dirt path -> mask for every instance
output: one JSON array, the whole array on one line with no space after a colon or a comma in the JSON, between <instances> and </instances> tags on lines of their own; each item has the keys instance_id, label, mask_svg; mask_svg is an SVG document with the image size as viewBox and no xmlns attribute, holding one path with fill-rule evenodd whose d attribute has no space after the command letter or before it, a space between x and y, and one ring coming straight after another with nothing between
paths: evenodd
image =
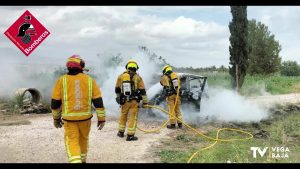
<instances>
[{"instance_id":1,"label":"dirt path","mask_svg":"<svg viewBox=\"0 0 300 169\"><path fill-rule=\"evenodd\" d=\"M265 107L270 108L276 104L280 104L295 103L300 103L300 93L293 93L291 94L274 95L266 96L248 97L247 99L254 102L255 103L261 106Z\"/></svg>"},{"instance_id":2,"label":"dirt path","mask_svg":"<svg viewBox=\"0 0 300 169\"><path fill-rule=\"evenodd\" d=\"M0 158L0 163L65 163L67 160L63 139L63 129L57 129L53 127L51 114L46 115L43 115L30 119L31 124L23 125L0 126L0 149L1 153ZM160 139L169 137L168 134L172 131L165 129L158 133L152 133L146 134L140 131L136 131L136 136L140 137L138 141L128 142L123 138L116 137L117 129L117 119L108 118L105 126L102 131L96 130L95 116L92 120L92 126L90 134L90 140L88 158L87 162L92 163L148 163L156 161L151 151L151 147L159 144ZM140 124L141 128L154 127L161 123L149 125L144 124Z\"/></svg>"}]
</instances>

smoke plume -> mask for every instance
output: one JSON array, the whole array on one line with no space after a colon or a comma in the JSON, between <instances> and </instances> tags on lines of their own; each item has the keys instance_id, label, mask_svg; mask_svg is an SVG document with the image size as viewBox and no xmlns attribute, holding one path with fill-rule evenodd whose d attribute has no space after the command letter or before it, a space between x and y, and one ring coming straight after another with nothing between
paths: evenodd
<instances>
[{"instance_id":1,"label":"smoke plume","mask_svg":"<svg viewBox=\"0 0 300 169\"><path fill-rule=\"evenodd\" d=\"M244 97L240 95L235 91L230 90L226 89L217 88L213 89L209 89L208 94L209 98L203 98L201 102L201 108L200 112L196 112L188 108L182 110L184 114L186 120L193 123L206 122L212 121L229 122L257 122L264 119L268 117L268 111L264 108L248 100Z\"/></svg>"}]
</instances>

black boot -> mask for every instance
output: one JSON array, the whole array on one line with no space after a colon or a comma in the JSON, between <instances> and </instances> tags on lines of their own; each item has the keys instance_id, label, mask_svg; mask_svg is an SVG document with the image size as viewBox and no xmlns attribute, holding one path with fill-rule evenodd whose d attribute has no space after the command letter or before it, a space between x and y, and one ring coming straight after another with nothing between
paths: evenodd
<instances>
[{"instance_id":1,"label":"black boot","mask_svg":"<svg viewBox=\"0 0 300 169\"><path fill-rule=\"evenodd\" d=\"M126 141L133 141L138 140L138 137L136 137L133 135L127 135Z\"/></svg>"},{"instance_id":2,"label":"black boot","mask_svg":"<svg viewBox=\"0 0 300 169\"><path fill-rule=\"evenodd\" d=\"M172 125L167 125L167 128L170 129L175 129L175 124L170 124Z\"/></svg>"},{"instance_id":3,"label":"black boot","mask_svg":"<svg viewBox=\"0 0 300 169\"><path fill-rule=\"evenodd\" d=\"M178 123L178 128L182 128L182 123Z\"/></svg>"},{"instance_id":4,"label":"black boot","mask_svg":"<svg viewBox=\"0 0 300 169\"><path fill-rule=\"evenodd\" d=\"M117 134L117 136L118 136L122 138L124 137L124 132L120 132L120 130Z\"/></svg>"}]
</instances>

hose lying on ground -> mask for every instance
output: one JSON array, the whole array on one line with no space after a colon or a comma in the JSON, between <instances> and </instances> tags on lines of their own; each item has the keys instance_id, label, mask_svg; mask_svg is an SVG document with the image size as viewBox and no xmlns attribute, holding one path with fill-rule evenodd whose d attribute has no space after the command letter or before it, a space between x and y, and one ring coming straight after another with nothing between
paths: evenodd
<instances>
[{"instance_id":1,"label":"hose lying on ground","mask_svg":"<svg viewBox=\"0 0 300 169\"><path fill-rule=\"evenodd\" d=\"M243 140L247 140L253 138L253 136L251 133L238 129L228 128L224 128L218 129L217 134L216 132L216 137L214 138L206 135L184 122L180 119L175 116L174 115L174 114L160 107L152 105L145 105L144 107L152 108L157 109L165 113L166 113L175 118L184 125L199 135L215 142L206 147L200 149L191 155L187 162L188 163L190 163L193 158L201 151L208 149L214 146L218 142L229 142L237 140L241 141ZM224 139L219 138L219 133L225 130L234 131L242 133L249 135L249 137L243 138ZM142 129L137 126L137 128L141 131L148 133L155 132L157 132L166 126L166 124L170 121L168 120L162 124L159 128L152 130L148 130ZM179 94L179 89L178 87L174 108L172 111L173 112L174 112L178 100Z\"/></svg>"}]
</instances>

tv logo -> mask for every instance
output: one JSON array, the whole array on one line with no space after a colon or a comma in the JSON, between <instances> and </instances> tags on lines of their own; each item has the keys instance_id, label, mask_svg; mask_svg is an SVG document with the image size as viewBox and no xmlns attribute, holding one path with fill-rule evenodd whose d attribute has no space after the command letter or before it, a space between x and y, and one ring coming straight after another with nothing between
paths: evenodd
<instances>
[{"instance_id":1,"label":"tv logo","mask_svg":"<svg viewBox=\"0 0 300 169\"><path fill-rule=\"evenodd\" d=\"M259 153L262 158L265 154L268 148L269 147L265 147L262 151L259 147L251 147L251 149L253 152L253 158L256 158L257 156L257 151Z\"/></svg>"},{"instance_id":2,"label":"tv logo","mask_svg":"<svg viewBox=\"0 0 300 169\"><path fill-rule=\"evenodd\" d=\"M269 151L269 156L271 156L271 158L288 158L289 156L288 157L288 152L290 152L289 148L287 147L271 147L271 150L269 147L265 147L262 149L259 147L251 147L250 149L252 152L253 158L257 158L257 151L260 156L261 157L265 156L265 155L267 151L268 150L269 150L268 153Z\"/></svg>"}]
</instances>

